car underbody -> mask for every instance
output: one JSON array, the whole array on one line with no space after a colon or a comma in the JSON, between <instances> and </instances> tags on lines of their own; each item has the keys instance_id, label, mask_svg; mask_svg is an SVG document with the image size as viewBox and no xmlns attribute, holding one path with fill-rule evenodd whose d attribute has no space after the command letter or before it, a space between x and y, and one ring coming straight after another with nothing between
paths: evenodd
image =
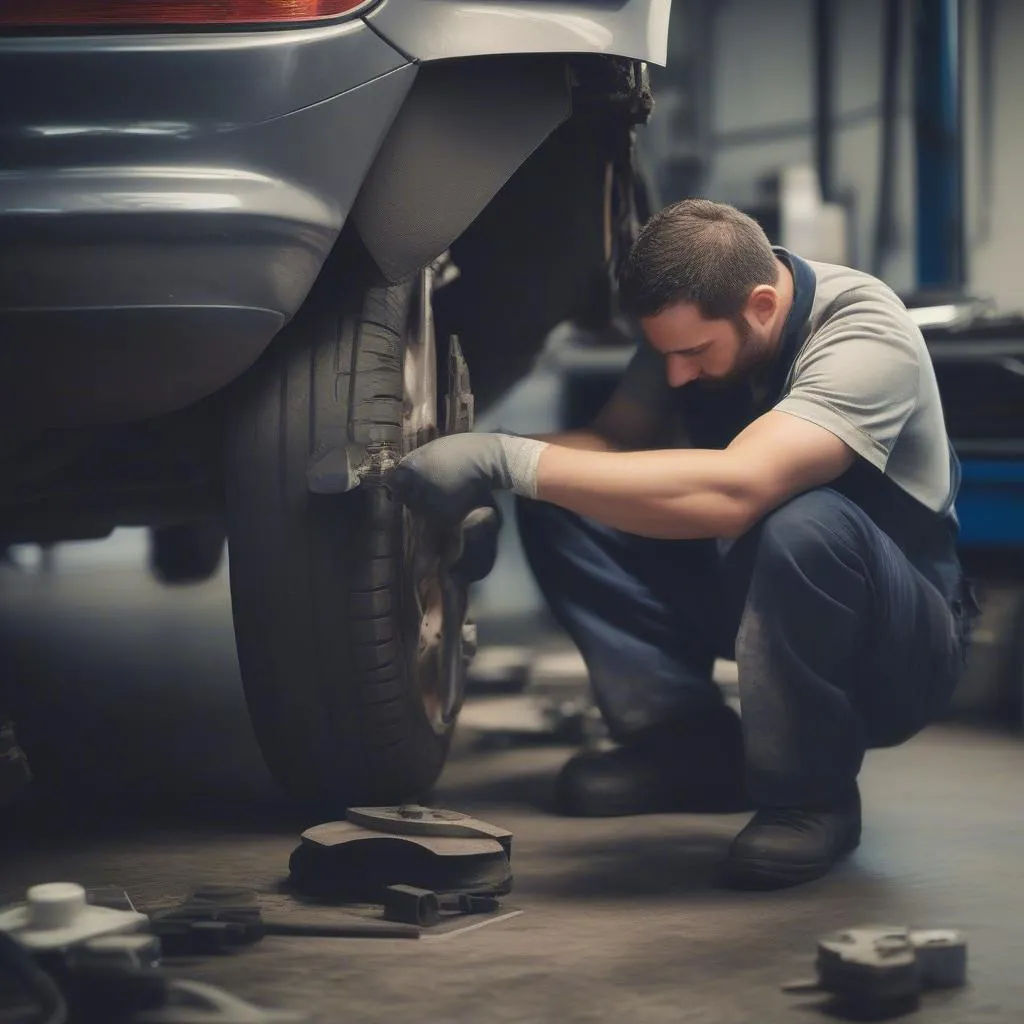
<instances>
[{"instance_id":1,"label":"car underbody","mask_svg":"<svg viewBox=\"0 0 1024 1024\"><path fill-rule=\"evenodd\" d=\"M456 174L460 191L476 197L495 192L480 210L451 208L418 231L386 224L372 212L401 201L365 189L315 285L343 292L369 274L384 284L410 278L441 243L449 275L433 297L443 356L449 336L457 335L470 367L478 411L487 408L528 370L548 331L561 321L574 318L600 330L610 319L613 260L636 225L642 193L632 165L632 130L649 114L652 100L641 63L600 57L528 57L444 62L423 69L413 92L408 127L399 121L391 148L380 155L381 176L396 193L415 192L418 211L439 209L453 187L446 174ZM0 458L5 482L0 499L0 540L5 544L99 538L118 526L166 526L218 514L223 508L222 462L217 440L244 372L218 388L219 377L189 380L180 394L147 394L154 380L182 378L182 366L204 364L183 335L165 333L141 346L135 332L113 333L105 359L95 359L77 335L73 346L49 329L30 353L17 337L0 344L0 358L8 367L2 384ZM560 123L528 154L535 137L524 133L502 161L480 167L487 146L473 120L451 126L448 137L461 137L466 151L437 157L437 132L425 137L419 125L452 108L450 97L478 93L484 79L494 88L496 59L510 83L523 81L525 71L555 96L569 78ZM280 334L258 353L249 348L236 357L251 364L273 356ZM133 409L179 404L198 390L200 397L157 415L135 417ZM214 362L210 374L233 374L233 367ZM422 167L436 167L436 180L423 180ZM421 172L415 181L397 180L406 171ZM446 244L460 222L469 225Z\"/></svg>"}]
</instances>

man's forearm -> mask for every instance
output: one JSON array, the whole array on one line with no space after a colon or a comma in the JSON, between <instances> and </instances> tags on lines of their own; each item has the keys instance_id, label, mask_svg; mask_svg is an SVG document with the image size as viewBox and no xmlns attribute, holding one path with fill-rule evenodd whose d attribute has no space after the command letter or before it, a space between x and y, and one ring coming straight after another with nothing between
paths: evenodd
<instances>
[{"instance_id":1,"label":"man's forearm","mask_svg":"<svg viewBox=\"0 0 1024 1024\"><path fill-rule=\"evenodd\" d=\"M727 452L707 450L674 450L621 453L604 451L585 451L551 444L541 452L537 467L537 497L620 530L643 536L670 539L689 539L736 536L749 526L751 505L750 495L737 460Z\"/></svg>"}]
</instances>

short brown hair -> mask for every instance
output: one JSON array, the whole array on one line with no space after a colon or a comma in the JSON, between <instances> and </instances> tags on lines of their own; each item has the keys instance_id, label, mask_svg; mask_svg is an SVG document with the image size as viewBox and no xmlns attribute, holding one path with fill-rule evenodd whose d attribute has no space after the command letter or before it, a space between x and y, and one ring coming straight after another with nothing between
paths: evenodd
<instances>
[{"instance_id":1,"label":"short brown hair","mask_svg":"<svg viewBox=\"0 0 1024 1024\"><path fill-rule=\"evenodd\" d=\"M739 316L752 290L760 284L774 285L778 278L778 269L769 239L757 221L734 207L704 199L689 198L665 207L645 224L626 261L620 280L620 302L625 312L641 317L654 316L673 305L693 302L705 319L734 319Z\"/></svg>"}]
</instances>

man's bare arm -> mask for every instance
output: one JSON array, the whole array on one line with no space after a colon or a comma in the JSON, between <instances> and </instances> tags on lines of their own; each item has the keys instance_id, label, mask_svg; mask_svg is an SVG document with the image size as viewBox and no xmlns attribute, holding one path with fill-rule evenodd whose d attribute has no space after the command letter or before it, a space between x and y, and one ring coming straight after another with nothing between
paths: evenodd
<instances>
[{"instance_id":1,"label":"man's bare arm","mask_svg":"<svg viewBox=\"0 0 1024 1024\"><path fill-rule=\"evenodd\" d=\"M744 430L726 450L677 450L616 453L573 453L553 445L541 450L537 464L537 497L631 534L670 539L688 539L738 536L759 519L792 496L835 479L851 465L855 455L837 436L814 424L780 412L769 412Z\"/></svg>"}]
</instances>

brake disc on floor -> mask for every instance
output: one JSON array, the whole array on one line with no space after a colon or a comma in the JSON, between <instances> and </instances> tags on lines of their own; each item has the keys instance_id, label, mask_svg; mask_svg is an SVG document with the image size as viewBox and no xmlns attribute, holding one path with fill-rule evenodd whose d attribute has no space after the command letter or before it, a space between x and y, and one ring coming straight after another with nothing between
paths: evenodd
<instances>
[{"instance_id":1,"label":"brake disc on floor","mask_svg":"<svg viewBox=\"0 0 1024 1024\"><path fill-rule=\"evenodd\" d=\"M512 832L455 811L409 805L399 807L349 808L346 820L325 823L306 830L289 863L292 885L298 890L317 897L359 902L381 902L388 885L408 885L438 893L460 893L503 896L512 890L511 852Z\"/></svg>"},{"instance_id":2,"label":"brake disc on floor","mask_svg":"<svg viewBox=\"0 0 1024 1024\"><path fill-rule=\"evenodd\" d=\"M508 830L457 811L413 805L403 805L392 807L364 807L347 809L346 816L348 821L369 829L392 834L460 838L492 838L499 842L510 858L513 834Z\"/></svg>"}]
</instances>

